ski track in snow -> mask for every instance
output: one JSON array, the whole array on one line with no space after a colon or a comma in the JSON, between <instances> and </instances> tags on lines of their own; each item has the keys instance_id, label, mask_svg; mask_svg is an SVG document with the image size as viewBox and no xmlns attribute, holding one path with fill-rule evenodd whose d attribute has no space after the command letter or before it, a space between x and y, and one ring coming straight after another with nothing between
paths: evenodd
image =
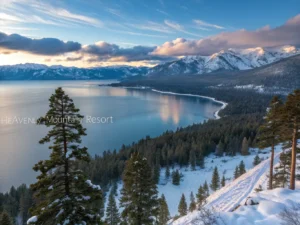
<instances>
[{"instance_id":1,"label":"ski track in snow","mask_svg":"<svg viewBox=\"0 0 300 225\"><path fill-rule=\"evenodd\" d=\"M267 172L269 171L270 159L267 159L240 177L213 194L207 199L208 203L207 202L206 207L213 208L217 211L227 212L232 211L238 206L246 201L247 197L253 192L256 187L265 183L267 179ZM280 153L276 153L274 161L276 163L279 159Z\"/></svg>"}]
</instances>

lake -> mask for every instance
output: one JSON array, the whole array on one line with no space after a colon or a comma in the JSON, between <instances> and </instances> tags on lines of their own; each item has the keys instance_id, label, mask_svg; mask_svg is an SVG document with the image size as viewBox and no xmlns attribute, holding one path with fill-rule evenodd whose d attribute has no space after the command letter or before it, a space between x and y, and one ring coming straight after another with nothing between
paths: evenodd
<instances>
[{"instance_id":1,"label":"lake","mask_svg":"<svg viewBox=\"0 0 300 225\"><path fill-rule=\"evenodd\" d=\"M213 113L220 109L221 104L205 98L193 97L158 93L150 90L128 89L102 86L98 84L107 84L113 81L17 81L13 82L0 82L0 151L1 155L0 162L0 192L6 191L13 185L18 186L23 183L29 184L35 181L36 174L32 169L33 165L40 160L48 157L49 153L48 147L37 143L47 132L47 127L34 124L35 120L47 112L49 103L48 99L57 87L61 86L74 101L75 105L80 109L81 114L85 116L83 124L87 129L87 136L83 137L83 145L87 146L91 155L100 154L109 149L119 149L122 144L129 144L148 135L152 137L158 136L167 130L175 130L179 127L183 127L215 117Z\"/></svg>"}]
</instances>

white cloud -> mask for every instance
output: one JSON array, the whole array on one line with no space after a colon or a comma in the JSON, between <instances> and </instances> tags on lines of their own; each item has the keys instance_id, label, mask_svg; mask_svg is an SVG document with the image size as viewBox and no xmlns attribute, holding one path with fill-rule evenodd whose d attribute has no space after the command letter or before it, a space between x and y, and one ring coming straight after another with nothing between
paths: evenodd
<instances>
[{"instance_id":1,"label":"white cloud","mask_svg":"<svg viewBox=\"0 0 300 225\"><path fill-rule=\"evenodd\" d=\"M164 23L171 28L180 32L190 35L194 36L201 37L201 35L190 32L185 30L185 28L181 25L173 21L167 20L165 20Z\"/></svg>"},{"instance_id":2,"label":"white cloud","mask_svg":"<svg viewBox=\"0 0 300 225\"><path fill-rule=\"evenodd\" d=\"M196 19L198 20L193 20L193 22L197 25L201 27L208 27L218 29L225 29L224 27L214 24L209 23L202 20Z\"/></svg>"}]
</instances>

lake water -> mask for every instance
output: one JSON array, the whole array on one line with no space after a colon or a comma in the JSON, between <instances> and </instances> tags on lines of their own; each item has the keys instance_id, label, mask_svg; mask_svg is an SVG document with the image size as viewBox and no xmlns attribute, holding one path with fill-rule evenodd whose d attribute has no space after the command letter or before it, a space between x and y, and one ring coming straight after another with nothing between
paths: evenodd
<instances>
[{"instance_id":1,"label":"lake water","mask_svg":"<svg viewBox=\"0 0 300 225\"><path fill-rule=\"evenodd\" d=\"M159 135L167 130L175 130L179 127L184 127L194 123L198 123L213 117L214 112L220 109L221 105L211 100L202 98L163 94L147 90L129 89L99 86L99 84L108 83L112 81L28 81L22 82L0 82L0 191L7 191L11 185L17 186L23 183L29 184L35 181L36 174L32 169L33 165L40 160L48 157L49 153L47 146L38 144L39 140L48 132L45 126L33 124L34 120L45 114L49 104L48 100L55 88L61 86L74 101L75 105L80 109L81 114L85 116L84 125L87 129L87 136L83 138L83 145L87 146L91 155L100 154L105 150L112 149L119 149L122 144L129 144L148 135L152 137Z\"/></svg>"}]
</instances>

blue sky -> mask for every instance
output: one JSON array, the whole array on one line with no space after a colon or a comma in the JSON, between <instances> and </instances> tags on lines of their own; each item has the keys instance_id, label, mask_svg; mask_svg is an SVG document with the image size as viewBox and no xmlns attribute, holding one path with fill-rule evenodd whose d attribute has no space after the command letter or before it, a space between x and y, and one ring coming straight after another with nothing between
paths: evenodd
<instances>
[{"instance_id":1,"label":"blue sky","mask_svg":"<svg viewBox=\"0 0 300 225\"><path fill-rule=\"evenodd\" d=\"M272 29L282 25L290 19L298 15L300 11L299 0L263 0L241 1L235 0L229 1L217 0L153 0L149 1L137 0L73 0L63 1L5 0L0 0L0 31L8 35L15 33L32 39L49 38L56 38L63 41L79 42L82 46L91 45L100 41L116 45L120 48L131 48L135 46L161 46L165 43L181 38L188 40L199 40L209 38L224 32L229 33L241 30L254 31L267 25ZM8 58L6 51L6 57L0 55L0 59Z\"/></svg>"}]
</instances>

